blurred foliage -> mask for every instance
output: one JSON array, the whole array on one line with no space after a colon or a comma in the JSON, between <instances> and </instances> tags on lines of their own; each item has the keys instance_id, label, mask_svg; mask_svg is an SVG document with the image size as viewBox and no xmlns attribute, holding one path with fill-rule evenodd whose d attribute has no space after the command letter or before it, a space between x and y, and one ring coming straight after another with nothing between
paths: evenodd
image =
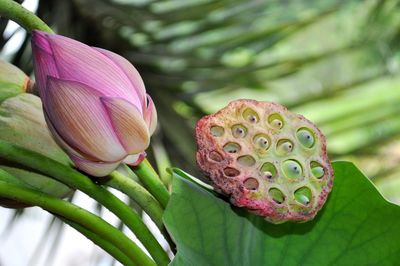
<instances>
[{"instance_id":1,"label":"blurred foliage","mask_svg":"<svg viewBox=\"0 0 400 266\"><path fill-rule=\"evenodd\" d=\"M148 0L41 0L37 11L40 17L50 24L58 33L72 37L92 45L112 50L128 58L138 69L144 78L147 89L157 105L160 123L155 139L152 157L160 168L173 164L194 174L198 174L194 159L195 151L193 128L198 118L203 115L217 110L235 98L248 98L279 102L315 122L327 134L329 151L333 159L347 159L354 162L383 189L385 194L392 200L400 202L400 49L400 0L369 0L365 1L313 0L289 1L267 0L238 1L230 0L193 0L189 1L169 0L164 1ZM21 46L11 57L13 63L30 73L31 67L28 35ZM4 47L10 36L1 36L0 48ZM0 30L4 30L6 21L1 20Z\"/></svg>"}]
</instances>

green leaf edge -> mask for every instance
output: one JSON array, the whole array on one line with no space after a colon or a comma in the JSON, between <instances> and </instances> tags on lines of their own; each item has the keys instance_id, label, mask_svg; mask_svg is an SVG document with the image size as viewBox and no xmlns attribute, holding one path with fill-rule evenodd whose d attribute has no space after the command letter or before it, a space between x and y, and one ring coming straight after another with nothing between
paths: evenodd
<instances>
[{"instance_id":1,"label":"green leaf edge","mask_svg":"<svg viewBox=\"0 0 400 266\"><path fill-rule=\"evenodd\" d=\"M206 197L212 196L219 204L225 205L237 210L240 215L248 216L250 220L258 219L260 218L247 212L246 212L240 208L234 207L224 200L216 198L214 191L210 191L208 185L202 186L203 181L199 184L196 178L186 173L182 170L177 168L172 168L173 182L171 199L166 208L163 218L167 229L170 233L172 238L175 239L176 230L173 228L174 224L174 218L171 212L176 197L185 190L182 185L186 186L192 190L199 192L201 196ZM364 186L370 193L375 195L374 199L376 204L383 204L389 208L394 208L393 215L395 215L400 219L400 206L390 202L384 198L384 197L376 187L352 162L342 161L337 161L332 163L336 177L337 172L355 171L353 179L358 179L360 186ZM185 248L185 244L180 243L176 243L178 252L170 265L216 265L207 260L201 253L189 248ZM394 265L389 262L395 263L393 262L400 260L400 244L396 252L392 252L393 255L379 261L379 266L380 265ZM321 216L323 215L325 208L323 208L314 220L303 224L305 224L317 223ZM286 226L290 224L291 227L302 226L302 224L288 223L285 223L281 225L274 225L270 224L269 226L274 227ZM357 265L357 260L365 259L361 256L353 256L354 260L352 261L353 265ZM400 226L396 233L399 238L397 239L393 239L393 241L400 241ZM190 257L190 261L186 260L182 254L183 252ZM315 262L307 265L321 265L321 261L318 262L314 261ZM291 262L284 265L297 265L297 262ZM335 265L346 265L337 260ZM372 262L372 261L367 264L374 265L378 262ZM272 262L270 265L283 265ZM335 189L335 184L338 181L334 181L333 189ZM236 263L233 265L242 265ZM329 197L327 204L331 197Z\"/></svg>"}]
</instances>

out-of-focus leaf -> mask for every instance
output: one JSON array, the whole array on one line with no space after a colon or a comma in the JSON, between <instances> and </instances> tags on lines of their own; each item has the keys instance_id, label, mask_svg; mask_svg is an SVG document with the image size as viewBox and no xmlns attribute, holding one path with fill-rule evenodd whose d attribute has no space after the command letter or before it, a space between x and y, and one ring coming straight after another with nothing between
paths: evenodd
<instances>
[{"instance_id":1,"label":"out-of-focus leaf","mask_svg":"<svg viewBox=\"0 0 400 266\"><path fill-rule=\"evenodd\" d=\"M400 228L398 224L400 217L400 207L386 201L368 179L350 162L333 162L335 177L333 189L325 206L313 221L300 224L288 223L277 225L270 224L261 218L234 207L199 186L175 173L172 196L164 216L167 227L178 247L178 253L172 265L395 265L400 259L400 246L397 242L400 238Z\"/></svg>"}]
</instances>

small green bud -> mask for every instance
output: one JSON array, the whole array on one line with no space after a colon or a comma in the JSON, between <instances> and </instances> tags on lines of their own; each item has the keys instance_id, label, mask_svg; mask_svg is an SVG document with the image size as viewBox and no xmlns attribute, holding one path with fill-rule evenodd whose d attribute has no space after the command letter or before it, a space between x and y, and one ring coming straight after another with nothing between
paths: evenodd
<instances>
[{"instance_id":1,"label":"small green bud","mask_svg":"<svg viewBox=\"0 0 400 266\"><path fill-rule=\"evenodd\" d=\"M46 125L42 109L41 101L38 97L31 94L23 93L5 100L0 105L0 139L7 141L29 150L34 151L59 162L65 165L71 165L69 158L59 146L54 141ZM44 175L18 168L19 165L11 164L7 161L0 159L0 168L16 178L23 183L30 187L57 197L62 197L71 191L68 187L53 179ZM8 200L0 199L0 205L7 207L18 208L27 206Z\"/></svg>"},{"instance_id":2,"label":"small green bud","mask_svg":"<svg viewBox=\"0 0 400 266\"><path fill-rule=\"evenodd\" d=\"M25 73L15 66L5 61L0 60L0 103L6 99L17 95L25 92L33 83Z\"/></svg>"}]
</instances>

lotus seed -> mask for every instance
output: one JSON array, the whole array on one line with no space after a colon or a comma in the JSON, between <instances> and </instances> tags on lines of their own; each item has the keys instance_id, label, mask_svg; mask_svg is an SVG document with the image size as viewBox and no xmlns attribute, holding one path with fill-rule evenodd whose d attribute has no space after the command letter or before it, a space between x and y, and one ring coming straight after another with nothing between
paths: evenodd
<instances>
[{"instance_id":1,"label":"lotus seed","mask_svg":"<svg viewBox=\"0 0 400 266\"><path fill-rule=\"evenodd\" d=\"M257 123L259 121L259 117L257 113L253 110L249 108L248 108L243 112L243 116L245 120L251 123Z\"/></svg>"},{"instance_id":2,"label":"lotus seed","mask_svg":"<svg viewBox=\"0 0 400 266\"><path fill-rule=\"evenodd\" d=\"M247 131L246 127L242 126L244 125L239 124L232 126L232 135L236 138L243 138L247 135Z\"/></svg>"},{"instance_id":3,"label":"lotus seed","mask_svg":"<svg viewBox=\"0 0 400 266\"><path fill-rule=\"evenodd\" d=\"M260 170L261 170L261 173L263 173L264 177L268 179L273 179L271 178L276 177L277 173L275 166L272 163L268 162L263 164Z\"/></svg>"},{"instance_id":4,"label":"lotus seed","mask_svg":"<svg viewBox=\"0 0 400 266\"><path fill-rule=\"evenodd\" d=\"M303 187L298 189L297 189L294 194L296 201L304 205L308 205L310 202L312 198L312 194L311 190L307 187Z\"/></svg>"},{"instance_id":5,"label":"lotus seed","mask_svg":"<svg viewBox=\"0 0 400 266\"><path fill-rule=\"evenodd\" d=\"M278 154L285 155L289 153L293 150L293 143L291 141L287 140L279 140L277 146L277 150Z\"/></svg>"},{"instance_id":6,"label":"lotus seed","mask_svg":"<svg viewBox=\"0 0 400 266\"><path fill-rule=\"evenodd\" d=\"M257 179L250 177L245 180L243 184L244 184L245 188L249 190L255 190L259 187L259 183L258 183Z\"/></svg>"},{"instance_id":7,"label":"lotus seed","mask_svg":"<svg viewBox=\"0 0 400 266\"><path fill-rule=\"evenodd\" d=\"M314 144L315 140L314 139L313 133L309 130L305 128L302 128L297 131L297 137L299 141L303 146L307 148L311 148Z\"/></svg>"},{"instance_id":8,"label":"lotus seed","mask_svg":"<svg viewBox=\"0 0 400 266\"><path fill-rule=\"evenodd\" d=\"M324 171L323 167L319 165L320 164L316 162L312 162L311 165L311 171L314 177L315 176L317 178L322 178L324 175Z\"/></svg>"},{"instance_id":9,"label":"lotus seed","mask_svg":"<svg viewBox=\"0 0 400 266\"><path fill-rule=\"evenodd\" d=\"M270 115L268 119L268 121L271 127L275 128L276 129L281 129L283 126L283 121L282 117L278 114L277 113Z\"/></svg>"},{"instance_id":10,"label":"lotus seed","mask_svg":"<svg viewBox=\"0 0 400 266\"><path fill-rule=\"evenodd\" d=\"M236 153L240 151L241 150L240 145L236 143L230 142L231 143L227 143L224 147L224 150L229 153Z\"/></svg>"},{"instance_id":11,"label":"lotus seed","mask_svg":"<svg viewBox=\"0 0 400 266\"><path fill-rule=\"evenodd\" d=\"M269 193L270 197L274 200L273 201L279 204L283 203L285 198L284 194L279 189L275 188L271 188L269 191Z\"/></svg>"},{"instance_id":12,"label":"lotus seed","mask_svg":"<svg viewBox=\"0 0 400 266\"><path fill-rule=\"evenodd\" d=\"M270 144L269 140L267 136L263 134L259 134L254 138L254 142L256 147L261 150L267 150L269 148Z\"/></svg>"},{"instance_id":13,"label":"lotus seed","mask_svg":"<svg viewBox=\"0 0 400 266\"><path fill-rule=\"evenodd\" d=\"M286 177L293 179L298 178L300 178L302 175L302 168L298 162L294 160L286 160L282 165L282 170Z\"/></svg>"}]
</instances>

